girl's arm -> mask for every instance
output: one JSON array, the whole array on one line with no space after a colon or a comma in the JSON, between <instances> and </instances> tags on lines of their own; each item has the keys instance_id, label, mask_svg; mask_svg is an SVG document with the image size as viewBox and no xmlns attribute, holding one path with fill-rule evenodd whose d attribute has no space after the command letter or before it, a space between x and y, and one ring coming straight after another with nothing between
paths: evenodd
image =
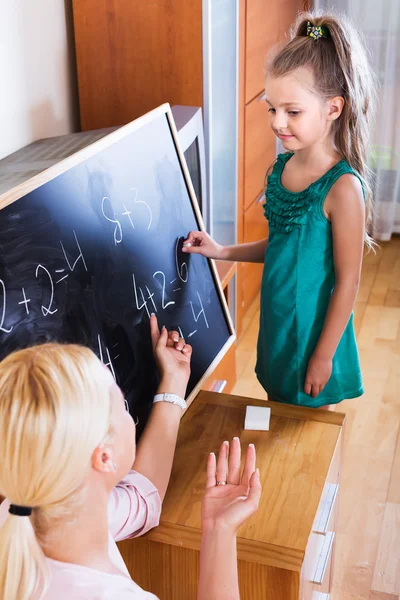
<instances>
[{"instance_id":1,"label":"girl's arm","mask_svg":"<svg viewBox=\"0 0 400 600\"><path fill-rule=\"evenodd\" d=\"M243 473L240 472L240 455L241 451L239 438L235 438L232 442L230 449L227 441L221 447L217 465L215 455L211 454L208 459L206 491L202 507L202 540L200 552L200 573L197 600L239 600L239 593L236 546L236 536L239 526L257 510L261 494L261 486L259 472L255 470L256 456L254 445L248 446ZM216 486L219 481L228 483L221 486Z\"/></svg>"},{"instance_id":2,"label":"girl's arm","mask_svg":"<svg viewBox=\"0 0 400 600\"><path fill-rule=\"evenodd\" d=\"M339 178L329 192L325 205L326 211L331 221L332 228L335 274L335 286L331 297L322 331L314 352L309 362L304 389L305 393L315 397L323 390L331 375L333 357L353 310L358 290L361 270L365 229L365 208L361 184L356 176L349 173Z\"/></svg>"},{"instance_id":3,"label":"girl's arm","mask_svg":"<svg viewBox=\"0 0 400 600\"><path fill-rule=\"evenodd\" d=\"M244 262L264 263L265 254L268 244L268 238L255 242L248 243L229 246L223 246L214 241L208 233L201 231L191 231L184 243L183 248L183 252L196 254L200 254L206 257L221 260Z\"/></svg>"},{"instance_id":4,"label":"girl's arm","mask_svg":"<svg viewBox=\"0 0 400 600\"><path fill-rule=\"evenodd\" d=\"M266 250L268 245L268 237L259 241L250 243L233 245L224 247L216 242L206 233L201 231L190 232L183 244L183 252L200 254L206 257L218 260L241 262L264 263ZM275 159L266 172L265 183L267 187L268 176L272 173L275 162Z\"/></svg>"},{"instance_id":5,"label":"girl's arm","mask_svg":"<svg viewBox=\"0 0 400 600\"><path fill-rule=\"evenodd\" d=\"M161 500L163 500L168 486L182 411L179 406L165 402L157 402L153 407L147 424L138 444L133 469L145 476L157 487ZM156 316L152 314L150 321L153 350L161 375L161 381L157 393L168 393L177 395L184 399L190 372L191 346L185 344L177 332L168 332L164 327L160 335Z\"/></svg>"}]
</instances>

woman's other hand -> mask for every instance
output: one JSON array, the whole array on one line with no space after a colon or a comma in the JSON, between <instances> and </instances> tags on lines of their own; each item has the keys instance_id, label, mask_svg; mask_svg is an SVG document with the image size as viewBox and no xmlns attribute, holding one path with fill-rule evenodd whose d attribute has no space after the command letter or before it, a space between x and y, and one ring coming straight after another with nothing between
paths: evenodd
<instances>
[{"instance_id":1,"label":"woman's other hand","mask_svg":"<svg viewBox=\"0 0 400 600\"><path fill-rule=\"evenodd\" d=\"M231 445L227 442L222 443L217 462L215 454L209 454L207 465L207 477L206 490L202 507L202 525L203 531L215 530L215 528L224 529L236 533L241 524L257 510L262 490L259 471L256 467L256 452L253 443L248 447L244 466L242 474L240 469L241 449L239 438L234 438Z\"/></svg>"}]
</instances>

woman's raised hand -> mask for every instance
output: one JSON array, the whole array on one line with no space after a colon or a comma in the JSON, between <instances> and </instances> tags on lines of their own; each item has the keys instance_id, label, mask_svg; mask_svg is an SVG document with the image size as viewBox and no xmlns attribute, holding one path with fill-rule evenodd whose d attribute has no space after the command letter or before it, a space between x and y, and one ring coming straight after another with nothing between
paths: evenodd
<instances>
[{"instance_id":1,"label":"woman's raised hand","mask_svg":"<svg viewBox=\"0 0 400 600\"><path fill-rule=\"evenodd\" d=\"M209 234L203 231L191 231L186 239L183 243L182 251L188 253L200 254L208 258L219 259L224 259L224 247L213 240Z\"/></svg>"},{"instance_id":2,"label":"woman's raised hand","mask_svg":"<svg viewBox=\"0 0 400 600\"><path fill-rule=\"evenodd\" d=\"M185 343L184 339L180 337L179 333L175 331L168 332L164 326L160 332L156 315L152 314L150 320L151 336L154 356L162 378L167 378L177 384L177 388L186 387L190 376L190 364L192 352L192 347ZM179 393L179 389L175 392L171 388L170 392Z\"/></svg>"},{"instance_id":3,"label":"woman's raised hand","mask_svg":"<svg viewBox=\"0 0 400 600\"><path fill-rule=\"evenodd\" d=\"M259 471L256 467L256 452L253 444L249 445L247 450L244 467L242 473L240 468L241 448L239 438L234 438L231 444L224 442L221 447L217 462L215 454L209 454L207 465L207 477L206 490L202 507L202 525L203 531L209 531L219 527L227 530L236 533L241 524L257 510L262 490Z\"/></svg>"}]
</instances>

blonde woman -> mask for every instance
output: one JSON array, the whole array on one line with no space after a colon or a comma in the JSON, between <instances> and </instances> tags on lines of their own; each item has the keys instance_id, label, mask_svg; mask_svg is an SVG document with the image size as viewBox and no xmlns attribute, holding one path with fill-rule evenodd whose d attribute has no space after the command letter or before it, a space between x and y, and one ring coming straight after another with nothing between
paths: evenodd
<instances>
[{"instance_id":1,"label":"blonde woman","mask_svg":"<svg viewBox=\"0 0 400 600\"><path fill-rule=\"evenodd\" d=\"M176 398L162 396L161 401L155 403L147 425L136 450L134 422L126 410L124 399L107 368L86 348L73 345L47 344L12 353L0 363L0 494L7 498L0 507L0 600L83 600L97 599L141 600L155 598L132 581L114 541L143 534L158 524L162 500L167 489L190 366L191 348L175 332L159 331L156 316L151 316L151 332L154 352L161 374L158 394L173 394ZM207 490L203 508L203 536L199 600L214 598L221 600L239 598L235 539L237 528L257 507L261 488L255 466L255 447L248 448L244 472L240 479L240 443L234 440L229 458L229 444L223 443L217 465L214 454L208 460Z\"/></svg>"}]
</instances>

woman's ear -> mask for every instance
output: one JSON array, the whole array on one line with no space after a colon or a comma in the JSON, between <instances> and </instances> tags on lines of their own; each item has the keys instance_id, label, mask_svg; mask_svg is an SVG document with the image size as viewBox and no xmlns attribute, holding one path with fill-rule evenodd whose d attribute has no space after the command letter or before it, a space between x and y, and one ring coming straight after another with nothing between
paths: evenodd
<instances>
[{"instance_id":1,"label":"woman's ear","mask_svg":"<svg viewBox=\"0 0 400 600\"><path fill-rule=\"evenodd\" d=\"M115 464L113 461L113 451L111 446L107 446L102 442L94 451L92 457L92 467L96 470L103 473L116 473L116 468Z\"/></svg>"},{"instance_id":2,"label":"woman's ear","mask_svg":"<svg viewBox=\"0 0 400 600\"><path fill-rule=\"evenodd\" d=\"M328 100L328 119L331 120L335 120L340 117L341 114L343 110L344 104L344 98L340 96L336 96Z\"/></svg>"}]
</instances>

